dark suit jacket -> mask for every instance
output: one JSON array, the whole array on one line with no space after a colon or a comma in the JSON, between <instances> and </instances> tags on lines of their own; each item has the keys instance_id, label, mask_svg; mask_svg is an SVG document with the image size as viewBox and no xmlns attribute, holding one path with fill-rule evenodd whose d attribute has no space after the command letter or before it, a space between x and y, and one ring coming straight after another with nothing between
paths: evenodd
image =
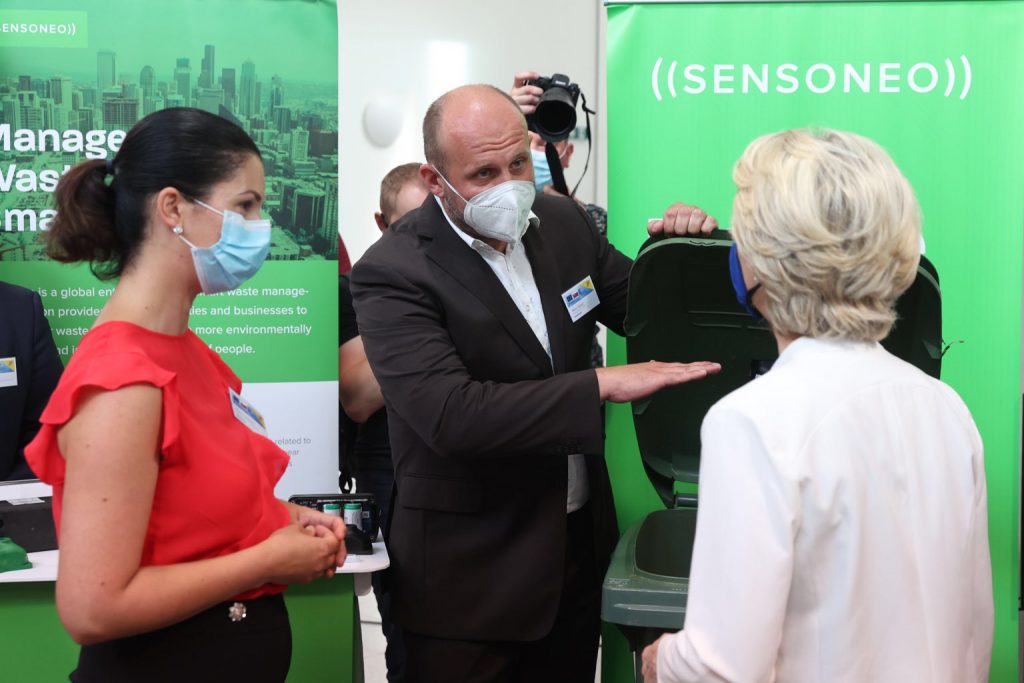
<instances>
[{"instance_id":1,"label":"dark suit jacket","mask_svg":"<svg viewBox=\"0 0 1024 683\"><path fill-rule=\"evenodd\" d=\"M524 243L543 306L553 357L551 361L499 280L480 257L454 233L431 195L423 205L396 223L356 264L351 279L360 332L372 367L386 401L397 487L389 538L396 621L412 631L432 636L468 640L529 641L548 634L557 612L564 574L568 453L586 453L598 562L602 573L618 535L607 470L603 458L603 423L596 376L589 363L594 320L622 334L630 260L612 247L573 200L538 196L533 209L542 222L526 232ZM560 294L590 275L602 304L573 324Z\"/></svg>"},{"instance_id":2,"label":"dark suit jacket","mask_svg":"<svg viewBox=\"0 0 1024 683\"><path fill-rule=\"evenodd\" d=\"M25 462L23 450L39 430L39 418L57 384L63 368L37 293L21 287L0 282L0 359L15 358L17 371L17 384L13 386L0 386L0 480L35 477Z\"/></svg>"}]
</instances>

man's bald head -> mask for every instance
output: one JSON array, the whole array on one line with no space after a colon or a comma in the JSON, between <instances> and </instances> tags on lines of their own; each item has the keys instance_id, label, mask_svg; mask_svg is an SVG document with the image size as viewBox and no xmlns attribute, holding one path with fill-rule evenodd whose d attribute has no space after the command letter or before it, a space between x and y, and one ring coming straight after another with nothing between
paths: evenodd
<instances>
[{"instance_id":1,"label":"man's bald head","mask_svg":"<svg viewBox=\"0 0 1024 683\"><path fill-rule=\"evenodd\" d=\"M503 123L510 125L521 125L525 136L527 126L525 118L514 100L504 91L486 84L460 86L442 95L430 105L423 120L423 132L425 156L427 163L444 172L445 158L448 148L447 133L472 134L474 127L484 122Z\"/></svg>"}]
</instances>

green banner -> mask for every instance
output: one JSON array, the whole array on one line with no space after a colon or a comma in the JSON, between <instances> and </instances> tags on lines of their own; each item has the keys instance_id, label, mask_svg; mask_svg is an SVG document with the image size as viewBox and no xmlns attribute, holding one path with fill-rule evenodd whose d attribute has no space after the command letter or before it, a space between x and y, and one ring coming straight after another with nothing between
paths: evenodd
<instances>
[{"instance_id":1,"label":"green banner","mask_svg":"<svg viewBox=\"0 0 1024 683\"><path fill-rule=\"evenodd\" d=\"M699 204L729 226L733 193L731 167L752 138L792 127L821 126L853 131L882 143L911 182L923 206L926 252L937 268L942 282L944 339L954 345L944 358L942 376L968 403L985 441L996 621L991 681L1017 681L1019 492L1020 480L1022 225L1024 221L1024 40L1024 3L1008 1L953 2L719 3L617 5L608 8L609 235L625 253L635 253L643 240L645 222L675 200ZM627 527L660 505L642 471L628 407L614 406L609 415L609 460L622 527ZM614 680L629 680L620 638L606 628L606 673ZM624 343L610 341L611 363L625 361Z\"/></svg>"},{"instance_id":2,"label":"green banner","mask_svg":"<svg viewBox=\"0 0 1024 683\"><path fill-rule=\"evenodd\" d=\"M195 299L189 326L243 378L243 394L266 418L268 436L290 456L290 463L276 489L277 496L338 490L337 300L338 208L338 25L335 0L3 0L0 10L0 278L39 292L61 356L66 363L117 283L97 281L85 265L65 266L46 259L42 239L54 215L53 192L61 175L83 159L109 159L119 150L128 129L149 113L172 107L197 107L234 122L251 136L261 152L266 179L264 216L273 222L269 261L237 291ZM0 628L4 659L0 680L65 680L78 654L56 621L52 583L11 586L0 595L5 610ZM335 646L328 654L312 637L297 641L289 681L329 681L352 673L351 581L342 580L328 597L316 585L288 598L296 622L332 635ZM312 602L327 606L337 618L324 620Z\"/></svg>"},{"instance_id":3,"label":"green banner","mask_svg":"<svg viewBox=\"0 0 1024 683\"><path fill-rule=\"evenodd\" d=\"M261 151L266 179L264 216L273 222L270 256L256 277L234 292L197 298L189 324L246 382L248 394L267 419L271 436L289 450L293 462L278 488L279 494L332 490L337 483L337 385L338 124L337 7L332 0L8 0L0 11L0 278L38 291L65 363L117 284L95 280L86 266L64 266L47 260L42 239L54 215L53 193L61 175L83 159L109 159L119 150L127 131L146 114L173 106L197 107L233 121L249 134Z\"/></svg>"},{"instance_id":4,"label":"green banner","mask_svg":"<svg viewBox=\"0 0 1024 683\"><path fill-rule=\"evenodd\" d=\"M254 280L238 292L198 299L190 323L247 382L334 380L336 375L337 286L337 10L332 2L245 0L151 0L145 3L69 0L14 1L0 9L0 278L36 289L42 296L65 361L108 297L113 283L97 282L86 269L57 266L46 259L41 238L54 214L52 193L61 174L80 160L113 157L131 126L149 112L172 106L198 107L232 120L248 132L262 151L267 181L265 215L273 221L273 241L268 263ZM75 38L58 45L46 41L70 33Z\"/></svg>"}]
</instances>

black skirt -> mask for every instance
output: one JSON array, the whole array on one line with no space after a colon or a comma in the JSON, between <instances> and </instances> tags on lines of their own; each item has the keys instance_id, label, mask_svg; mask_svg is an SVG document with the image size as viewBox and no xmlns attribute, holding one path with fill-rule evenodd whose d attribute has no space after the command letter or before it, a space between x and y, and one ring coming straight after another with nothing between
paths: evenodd
<instances>
[{"instance_id":1,"label":"black skirt","mask_svg":"<svg viewBox=\"0 0 1024 683\"><path fill-rule=\"evenodd\" d=\"M245 618L238 618L242 611L234 601L221 603L182 622L156 631L82 647L77 668L70 676L72 683L162 683L243 681L259 683L280 683L285 680L290 666L292 642L287 610L282 594L243 601Z\"/></svg>"}]
</instances>

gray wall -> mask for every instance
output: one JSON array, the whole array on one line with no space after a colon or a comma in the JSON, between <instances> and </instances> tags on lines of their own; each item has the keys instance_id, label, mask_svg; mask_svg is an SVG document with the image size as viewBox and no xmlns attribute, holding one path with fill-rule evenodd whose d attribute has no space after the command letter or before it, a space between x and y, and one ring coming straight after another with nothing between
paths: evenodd
<instances>
[{"instance_id":1,"label":"gray wall","mask_svg":"<svg viewBox=\"0 0 1024 683\"><path fill-rule=\"evenodd\" d=\"M603 111L603 58L599 58L599 33L603 36L603 5L595 0L517 0L507 3L460 0L379 0L375 2L339 2L340 157L339 227L353 262L380 236L371 216L378 206L379 181L391 167L409 161L422 161L421 117L432 100L453 86L483 81L509 90L515 71L532 69L544 75L564 72L580 85L592 108ZM362 124L367 107L395 111L399 133L393 143L383 148L371 144ZM591 167L578 192L579 198L604 204L601 136L594 145ZM579 141L567 179L571 186L581 173L587 145Z\"/></svg>"}]
</instances>

